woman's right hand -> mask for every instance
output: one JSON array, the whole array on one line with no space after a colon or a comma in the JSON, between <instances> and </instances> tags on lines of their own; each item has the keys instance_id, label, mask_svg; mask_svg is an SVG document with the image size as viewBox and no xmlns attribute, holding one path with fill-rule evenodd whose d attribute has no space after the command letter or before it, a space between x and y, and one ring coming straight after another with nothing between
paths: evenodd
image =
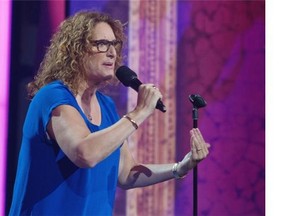
<instances>
[{"instance_id":1,"label":"woman's right hand","mask_svg":"<svg viewBox=\"0 0 288 216\"><path fill-rule=\"evenodd\" d=\"M140 85L138 93L137 105L135 109L136 110L142 110L142 112L144 111L147 115L147 117L151 115L154 111L158 100L161 99L162 99L162 95L158 88L154 87L156 86L152 84L143 84L141 85Z\"/></svg>"}]
</instances>

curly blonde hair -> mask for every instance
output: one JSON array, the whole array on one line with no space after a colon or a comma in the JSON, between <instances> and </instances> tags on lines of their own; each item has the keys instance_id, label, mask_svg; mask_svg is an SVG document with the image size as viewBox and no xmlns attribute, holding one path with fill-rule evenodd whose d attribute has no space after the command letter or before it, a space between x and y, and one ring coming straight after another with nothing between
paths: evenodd
<instances>
[{"instance_id":1,"label":"curly blonde hair","mask_svg":"<svg viewBox=\"0 0 288 216\"><path fill-rule=\"evenodd\" d=\"M28 84L27 88L29 97L33 98L39 89L43 86L55 80L60 80L69 87L72 92L76 95L81 82L86 79L84 64L84 56L91 51L92 46L90 41L92 40L92 30L97 23L104 22L110 25L115 35L116 39L123 42L126 38L123 29L122 23L118 20L114 19L109 15L93 11L81 11L63 21L59 27L59 29L52 37L50 46L48 48L43 60L40 65L38 72L33 81ZM122 48L117 54L115 68L116 69L121 65L123 56L122 55Z\"/></svg>"}]
</instances>

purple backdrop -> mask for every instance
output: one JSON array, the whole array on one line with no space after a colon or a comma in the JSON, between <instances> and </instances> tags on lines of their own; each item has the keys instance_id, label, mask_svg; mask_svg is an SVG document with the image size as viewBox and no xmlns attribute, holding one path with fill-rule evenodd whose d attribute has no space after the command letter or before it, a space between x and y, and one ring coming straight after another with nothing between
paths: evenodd
<instances>
[{"instance_id":1,"label":"purple backdrop","mask_svg":"<svg viewBox=\"0 0 288 216\"><path fill-rule=\"evenodd\" d=\"M225 216L238 215L265 215L265 1L179 1L178 6L178 49L177 62L178 66L177 75L178 114L177 121L177 155L179 159L185 154L189 140L187 135L192 125L192 105L187 98L190 93L198 93L208 102L208 106L199 110L199 127L205 136L207 141L211 143L211 153L208 159L199 165L199 215ZM175 205L177 215L191 215L192 207L192 174L176 185L177 190Z\"/></svg>"}]
</instances>

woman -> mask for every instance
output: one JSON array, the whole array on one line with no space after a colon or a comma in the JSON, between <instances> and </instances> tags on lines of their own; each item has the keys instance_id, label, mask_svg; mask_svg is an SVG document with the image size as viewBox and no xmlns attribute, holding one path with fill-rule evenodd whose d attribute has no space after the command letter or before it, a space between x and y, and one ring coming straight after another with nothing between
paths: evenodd
<instances>
[{"instance_id":1,"label":"woman","mask_svg":"<svg viewBox=\"0 0 288 216\"><path fill-rule=\"evenodd\" d=\"M89 11L78 13L64 21L53 38L35 79L28 86L28 91L32 100L28 110L23 129L23 138L19 157L18 168L14 189L13 199L9 215L112 215L115 196L116 186L126 189L151 185L171 179L184 177L194 166L208 155L207 145L198 129L191 130L191 150L180 163L154 165L139 164L135 161L128 149L127 138L137 129L139 125L153 113L157 102L162 96L158 89L152 84L140 85L136 108L121 118L118 115L112 99L98 90L115 79L115 70L120 66L122 58L122 44L125 38L121 23L107 15Z\"/></svg>"}]
</instances>

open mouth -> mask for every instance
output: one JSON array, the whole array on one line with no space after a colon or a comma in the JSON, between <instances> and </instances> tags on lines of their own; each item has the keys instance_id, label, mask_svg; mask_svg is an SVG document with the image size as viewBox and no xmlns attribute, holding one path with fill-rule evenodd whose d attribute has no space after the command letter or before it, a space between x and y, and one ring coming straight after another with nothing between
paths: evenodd
<instances>
[{"instance_id":1,"label":"open mouth","mask_svg":"<svg viewBox=\"0 0 288 216\"><path fill-rule=\"evenodd\" d=\"M110 67L114 66L114 63L108 62L106 62L102 65Z\"/></svg>"}]
</instances>

